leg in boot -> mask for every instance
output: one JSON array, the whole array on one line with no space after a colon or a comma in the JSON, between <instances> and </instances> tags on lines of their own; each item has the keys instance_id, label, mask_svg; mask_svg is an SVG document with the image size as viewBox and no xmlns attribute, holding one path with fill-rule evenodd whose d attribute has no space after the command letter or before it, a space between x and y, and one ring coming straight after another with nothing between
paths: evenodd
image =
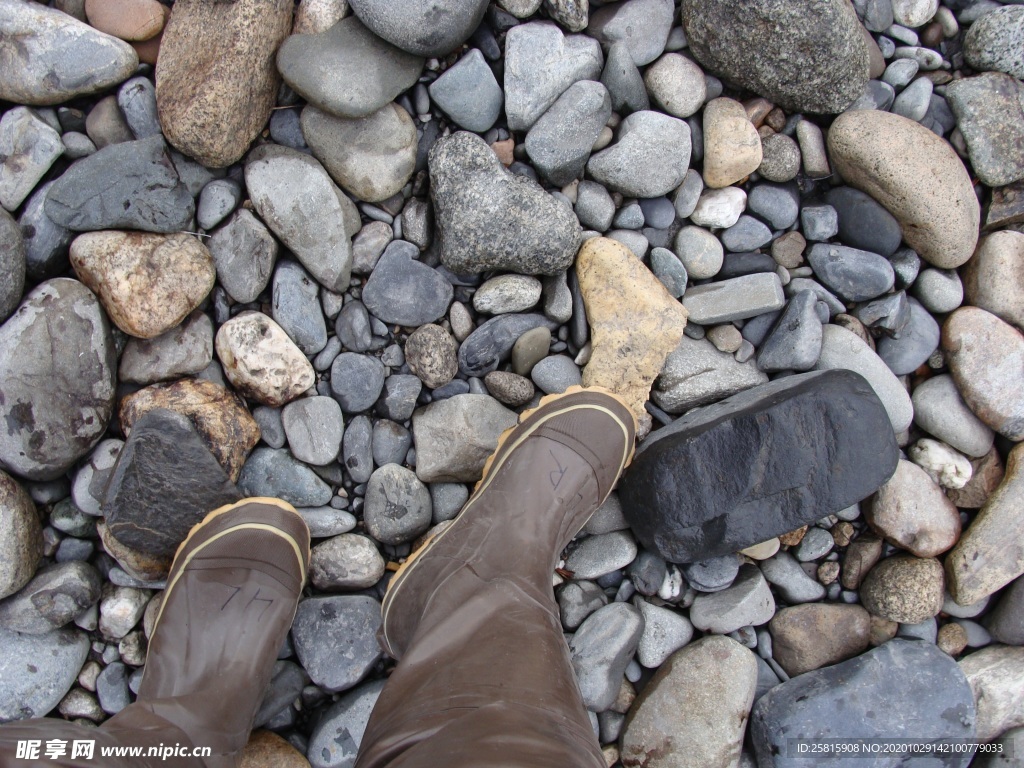
<instances>
[{"instance_id":1,"label":"leg in boot","mask_svg":"<svg viewBox=\"0 0 1024 768\"><path fill-rule=\"evenodd\" d=\"M309 558L309 531L301 517L286 503L276 499L248 499L212 512L193 529L176 553L147 655L145 672L136 702L94 730L51 719L39 719L0 727L0 760L7 761L15 754L17 740L38 737L21 735L66 732L74 727L96 740L95 765L121 765L101 755L101 748L121 746L209 748L209 756L174 759L137 757L124 764L137 768L178 765L184 768L232 768L245 744L279 650L291 625L306 576ZM46 765L86 765L91 763L45 760ZM10 765L33 765L13 760Z\"/></svg>"},{"instance_id":2,"label":"leg in boot","mask_svg":"<svg viewBox=\"0 0 1024 768\"><path fill-rule=\"evenodd\" d=\"M410 557L394 578L383 603L383 642L391 654L401 660L376 705L362 742L357 768L419 768L443 763L453 766L547 766L600 768L604 763L574 678L551 584L559 553L608 495L633 452L635 424L631 411L615 397L596 390L579 390L546 399L502 439L473 495L453 523Z\"/></svg>"}]
</instances>

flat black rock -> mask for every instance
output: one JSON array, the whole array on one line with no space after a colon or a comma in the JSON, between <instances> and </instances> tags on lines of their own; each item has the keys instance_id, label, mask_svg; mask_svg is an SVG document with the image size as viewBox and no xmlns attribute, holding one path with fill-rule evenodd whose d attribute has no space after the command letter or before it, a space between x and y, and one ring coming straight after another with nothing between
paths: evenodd
<instances>
[{"instance_id":1,"label":"flat black rock","mask_svg":"<svg viewBox=\"0 0 1024 768\"><path fill-rule=\"evenodd\" d=\"M241 496L188 418L166 409L153 409L136 421L122 450L108 484L102 507L109 533L127 548L154 558L171 558L192 527L213 509L239 500Z\"/></svg>"},{"instance_id":2,"label":"flat black rock","mask_svg":"<svg viewBox=\"0 0 1024 768\"><path fill-rule=\"evenodd\" d=\"M930 642L897 638L853 659L835 665L807 672L771 689L754 706L749 724L759 768L799 767L808 765L874 767L908 765L959 767L969 765L972 755L963 752L939 753L916 756L815 755L812 760L796 751L795 739L818 745L829 739L882 742L909 739L916 743L959 742L972 740L975 735L976 707L970 686L956 662Z\"/></svg>"},{"instance_id":3,"label":"flat black rock","mask_svg":"<svg viewBox=\"0 0 1024 768\"><path fill-rule=\"evenodd\" d=\"M618 489L625 517L644 546L672 562L691 563L733 552L787 532L856 503L877 490L895 471L899 453L886 411L866 380L850 370L830 370L785 377L743 392L711 406L694 410L646 438Z\"/></svg>"},{"instance_id":4,"label":"flat black rock","mask_svg":"<svg viewBox=\"0 0 1024 768\"><path fill-rule=\"evenodd\" d=\"M194 201L187 187L181 180L161 136L154 136L146 139L109 145L72 165L50 188L44 207L46 215L56 224L75 231L89 231L111 229L130 229L161 233L172 233L187 229L195 213Z\"/></svg>"}]
</instances>

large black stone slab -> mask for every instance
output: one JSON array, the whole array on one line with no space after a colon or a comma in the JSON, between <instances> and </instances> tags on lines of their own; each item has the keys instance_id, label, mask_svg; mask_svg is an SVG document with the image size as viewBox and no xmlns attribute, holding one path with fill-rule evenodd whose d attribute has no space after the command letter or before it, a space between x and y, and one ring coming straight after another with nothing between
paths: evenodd
<instances>
[{"instance_id":1,"label":"large black stone slab","mask_svg":"<svg viewBox=\"0 0 1024 768\"><path fill-rule=\"evenodd\" d=\"M794 739L821 746L824 740L838 739L890 744L904 738L922 744L972 740L975 736L976 707L970 686L956 662L930 642L897 638L851 660L802 674L770 690L754 706L749 725L759 768L818 766L847 766L858 768L890 766L943 766L957 768L970 764L972 754L961 751L909 754L870 755L843 753L832 755L798 753Z\"/></svg>"},{"instance_id":2,"label":"large black stone slab","mask_svg":"<svg viewBox=\"0 0 1024 768\"><path fill-rule=\"evenodd\" d=\"M153 409L136 421L122 450L108 484L102 507L109 533L127 548L154 558L170 558L193 526L212 510L240 499L241 495L207 447L188 418L166 409Z\"/></svg>"},{"instance_id":3,"label":"large black stone slab","mask_svg":"<svg viewBox=\"0 0 1024 768\"><path fill-rule=\"evenodd\" d=\"M643 546L676 563L696 562L735 551L795 529L858 502L877 490L895 471L899 454L887 412L865 379L850 370L828 370L786 377L742 392L716 404L692 411L668 426L649 435L619 486L623 512Z\"/></svg>"}]
</instances>

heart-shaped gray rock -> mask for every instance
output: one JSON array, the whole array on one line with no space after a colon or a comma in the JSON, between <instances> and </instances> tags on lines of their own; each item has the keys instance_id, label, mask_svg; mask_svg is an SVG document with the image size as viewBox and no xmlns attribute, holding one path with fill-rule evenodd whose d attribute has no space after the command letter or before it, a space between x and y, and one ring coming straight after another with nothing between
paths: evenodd
<instances>
[{"instance_id":1,"label":"heart-shaped gray rock","mask_svg":"<svg viewBox=\"0 0 1024 768\"><path fill-rule=\"evenodd\" d=\"M437 142L429 155L431 191L441 243L441 260L447 268L458 274L476 273L493 270L552 275L564 271L571 263L581 243L582 231L578 220L569 206L558 201L530 179L509 173L484 141L473 133L459 132Z\"/></svg>"},{"instance_id":2,"label":"heart-shaped gray rock","mask_svg":"<svg viewBox=\"0 0 1024 768\"><path fill-rule=\"evenodd\" d=\"M580 80L598 80L603 66L603 57L599 43L592 38L582 35L564 35L554 23L545 21L514 26L507 34L504 80L506 107L509 129L516 131L528 130L569 86Z\"/></svg>"},{"instance_id":3,"label":"heart-shaped gray rock","mask_svg":"<svg viewBox=\"0 0 1024 768\"><path fill-rule=\"evenodd\" d=\"M355 17L347 17L322 33L310 35L292 35L285 40L277 53L277 66L284 80L298 93L318 108L341 117L358 118L375 112L414 84L422 71L423 59L401 50L376 36Z\"/></svg>"},{"instance_id":4,"label":"heart-shaped gray rock","mask_svg":"<svg viewBox=\"0 0 1024 768\"><path fill-rule=\"evenodd\" d=\"M471 35L480 23L488 6L487 0L464 0L454 3L449 0L404 0L397 2L390 0L353 0L350 4L353 12L364 24L376 34L404 51L426 57L439 57L450 53Z\"/></svg>"}]
</instances>

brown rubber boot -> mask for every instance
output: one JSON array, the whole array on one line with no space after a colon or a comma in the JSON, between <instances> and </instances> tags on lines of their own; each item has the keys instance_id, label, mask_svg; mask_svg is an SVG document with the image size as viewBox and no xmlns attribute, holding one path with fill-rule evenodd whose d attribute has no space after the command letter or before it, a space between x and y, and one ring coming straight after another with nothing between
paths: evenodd
<instances>
[{"instance_id":1,"label":"brown rubber boot","mask_svg":"<svg viewBox=\"0 0 1024 768\"><path fill-rule=\"evenodd\" d=\"M279 650L290 628L308 570L310 531L291 505L278 499L250 498L213 511L189 533L175 555L146 659L145 673L136 701L95 730L46 717L0 727L0 765L125 766L180 766L190 768L233 768L246 741ZM60 759L16 760L17 741L67 739L69 752ZM70 740L95 740L92 760L71 760ZM101 755L102 748L143 747L140 755L122 758ZM194 756L196 750L209 750L209 756ZM159 750L154 757L147 754L150 747Z\"/></svg>"},{"instance_id":2,"label":"brown rubber boot","mask_svg":"<svg viewBox=\"0 0 1024 768\"><path fill-rule=\"evenodd\" d=\"M442 763L452 768L498 766L604 767L603 759L575 680L552 589L552 575L561 551L607 497L633 453L636 425L632 413L617 397L600 390L575 388L564 394L545 398L500 440L473 495L450 525L410 556L393 578L383 603L383 646L400 662L378 700L363 738L356 768L431 768Z\"/></svg>"}]
</instances>

